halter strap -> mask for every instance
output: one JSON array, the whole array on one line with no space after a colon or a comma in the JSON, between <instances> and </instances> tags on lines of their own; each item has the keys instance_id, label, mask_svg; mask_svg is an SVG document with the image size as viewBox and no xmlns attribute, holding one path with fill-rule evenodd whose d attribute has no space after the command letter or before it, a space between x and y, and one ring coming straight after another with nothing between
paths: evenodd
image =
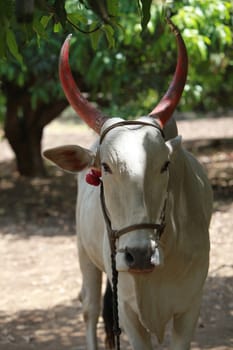
<instances>
[{"instance_id":1,"label":"halter strap","mask_svg":"<svg viewBox=\"0 0 233 350\"><path fill-rule=\"evenodd\" d=\"M123 121L116 123L106 128L102 133L100 137L99 144L101 144L103 140L107 133L113 129L117 128L118 127L129 125L136 125L147 126L151 126L155 128L160 131L161 134L164 139L165 137L164 133L163 131L159 125L154 124L142 121Z\"/></svg>"},{"instance_id":2,"label":"halter strap","mask_svg":"<svg viewBox=\"0 0 233 350\"><path fill-rule=\"evenodd\" d=\"M101 203L102 211L107 229L109 241L110 243L111 249L113 249L116 240L120 238L121 236L125 234L136 230L145 229L152 229L156 232L155 233L156 240L160 240L165 228L165 214L167 201L165 198L164 204L160 217L160 223L145 223L133 224L115 231L112 227L111 221L109 216L108 213L105 201L103 182L101 180L100 193L100 199Z\"/></svg>"}]
</instances>

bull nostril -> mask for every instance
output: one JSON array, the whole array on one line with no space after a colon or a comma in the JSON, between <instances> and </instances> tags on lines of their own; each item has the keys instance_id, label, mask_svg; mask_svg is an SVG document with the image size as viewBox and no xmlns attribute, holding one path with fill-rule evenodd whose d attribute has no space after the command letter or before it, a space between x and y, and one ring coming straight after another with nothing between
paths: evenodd
<instances>
[{"instance_id":1,"label":"bull nostril","mask_svg":"<svg viewBox=\"0 0 233 350\"><path fill-rule=\"evenodd\" d=\"M151 261L152 255L153 253L147 246L142 248L134 247L126 247L124 250L124 256L125 262L131 271L151 271L154 267L155 266Z\"/></svg>"},{"instance_id":2,"label":"bull nostril","mask_svg":"<svg viewBox=\"0 0 233 350\"><path fill-rule=\"evenodd\" d=\"M126 249L125 254L125 259L128 266L132 266L133 265L135 260L133 255Z\"/></svg>"}]
</instances>

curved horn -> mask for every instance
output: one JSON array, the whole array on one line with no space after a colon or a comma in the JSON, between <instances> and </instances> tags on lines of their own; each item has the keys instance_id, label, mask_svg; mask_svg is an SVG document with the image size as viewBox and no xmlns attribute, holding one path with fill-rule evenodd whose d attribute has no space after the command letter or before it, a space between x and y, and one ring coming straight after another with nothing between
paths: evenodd
<instances>
[{"instance_id":1,"label":"curved horn","mask_svg":"<svg viewBox=\"0 0 233 350\"><path fill-rule=\"evenodd\" d=\"M67 99L78 115L93 129L99 134L102 126L107 119L104 115L89 102L81 93L75 82L73 77L71 71L69 63L69 45L71 37L71 33L66 39L63 45L60 53L59 68L59 75L62 87Z\"/></svg>"},{"instance_id":2,"label":"curved horn","mask_svg":"<svg viewBox=\"0 0 233 350\"><path fill-rule=\"evenodd\" d=\"M162 128L170 118L178 103L181 97L186 81L188 69L188 59L186 47L182 37L177 27L173 23L170 19L167 19L168 23L171 27L172 30L176 37L178 49L178 55L177 64L173 79L166 93L161 100L158 105L154 108L150 114L150 116L154 118L158 118Z\"/></svg>"}]
</instances>

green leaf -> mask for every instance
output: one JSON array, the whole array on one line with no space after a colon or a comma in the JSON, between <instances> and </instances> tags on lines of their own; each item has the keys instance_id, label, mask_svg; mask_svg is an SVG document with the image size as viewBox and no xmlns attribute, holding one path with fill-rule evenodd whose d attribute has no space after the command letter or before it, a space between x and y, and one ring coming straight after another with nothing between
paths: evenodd
<instances>
[{"instance_id":1,"label":"green leaf","mask_svg":"<svg viewBox=\"0 0 233 350\"><path fill-rule=\"evenodd\" d=\"M204 41L203 41L202 37L198 37L197 40L196 45L197 43L197 47L201 56L202 60L206 60L207 58L207 48Z\"/></svg>"},{"instance_id":2,"label":"green leaf","mask_svg":"<svg viewBox=\"0 0 233 350\"><path fill-rule=\"evenodd\" d=\"M22 66L23 62L23 58L21 54L20 54L18 50L18 46L15 37L14 32L10 29L8 28L6 31L6 40L8 48L11 53Z\"/></svg>"},{"instance_id":3,"label":"green leaf","mask_svg":"<svg viewBox=\"0 0 233 350\"><path fill-rule=\"evenodd\" d=\"M68 15L67 13L67 18L72 24L77 25L77 23L82 22L80 23L87 24L87 18L82 15L79 13L69 13Z\"/></svg>"},{"instance_id":4,"label":"green leaf","mask_svg":"<svg viewBox=\"0 0 233 350\"><path fill-rule=\"evenodd\" d=\"M42 16L41 20L40 21L44 29L46 29L49 22L52 17L51 15L49 16Z\"/></svg>"},{"instance_id":5,"label":"green leaf","mask_svg":"<svg viewBox=\"0 0 233 350\"><path fill-rule=\"evenodd\" d=\"M109 47L114 47L115 45L114 30L110 25L104 25L103 27L102 25L102 30L103 30L107 38L109 45Z\"/></svg>"},{"instance_id":6,"label":"green leaf","mask_svg":"<svg viewBox=\"0 0 233 350\"><path fill-rule=\"evenodd\" d=\"M95 51L97 49L101 35L102 35L102 32L99 30L96 31L90 34L91 41L92 47Z\"/></svg>"},{"instance_id":7,"label":"green leaf","mask_svg":"<svg viewBox=\"0 0 233 350\"><path fill-rule=\"evenodd\" d=\"M107 7L109 15L116 17L118 13L119 3L119 1L117 0L107 0Z\"/></svg>"},{"instance_id":8,"label":"green leaf","mask_svg":"<svg viewBox=\"0 0 233 350\"><path fill-rule=\"evenodd\" d=\"M141 1L142 11L142 16L141 23L143 32L146 29L147 25L150 20L150 11L152 0L139 0Z\"/></svg>"},{"instance_id":9,"label":"green leaf","mask_svg":"<svg viewBox=\"0 0 233 350\"><path fill-rule=\"evenodd\" d=\"M47 38L47 34L44 27L38 18L35 18L33 22L33 28L35 32L36 32L38 36L43 38L45 39Z\"/></svg>"},{"instance_id":10,"label":"green leaf","mask_svg":"<svg viewBox=\"0 0 233 350\"><path fill-rule=\"evenodd\" d=\"M229 46L232 42L232 34L230 28L225 25L221 24L218 24L216 27L216 31L219 38L222 44L223 45L228 44Z\"/></svg>"},{"instance_id":11,"label":"green leaf","mask_svg":"<svg viewBox=\"0 0 233 350\"><path fill-rule=\"evenodd\" d=\"M62 26L60 22L59 23L55 23L54 26L54 28L53 29L55 33L57 33L61 31L62 30Z\"/></svg>"}]
</instances>

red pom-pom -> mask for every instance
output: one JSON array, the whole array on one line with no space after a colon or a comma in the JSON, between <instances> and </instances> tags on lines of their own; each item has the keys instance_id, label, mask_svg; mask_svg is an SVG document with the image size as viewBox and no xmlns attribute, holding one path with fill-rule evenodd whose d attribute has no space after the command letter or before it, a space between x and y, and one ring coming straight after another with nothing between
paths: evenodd
<instances>
[{"instance_id":1,"label":"red pom-pom","mask_svg":"<svg viewBox=\"0 0 233 350\"><path fill-rule=\"evenodd\" d=\"M99 178L101 177L101 170L97 169L93 169L95 168L91 169L91 173L95 176Z\"/></svg>"},{"instance_id":2,"label":"red pom-pom","mask_svg":"<svg viewBox=\"0 0 233 350\"><path fill-rule=\"evenodd\" d=\"M91 169L91 170L86 176L86 182L91 185L95 186L99 186L101 182L100 178L101 176L101 171L97 169Z\"/></svg>"}]
</instances>

